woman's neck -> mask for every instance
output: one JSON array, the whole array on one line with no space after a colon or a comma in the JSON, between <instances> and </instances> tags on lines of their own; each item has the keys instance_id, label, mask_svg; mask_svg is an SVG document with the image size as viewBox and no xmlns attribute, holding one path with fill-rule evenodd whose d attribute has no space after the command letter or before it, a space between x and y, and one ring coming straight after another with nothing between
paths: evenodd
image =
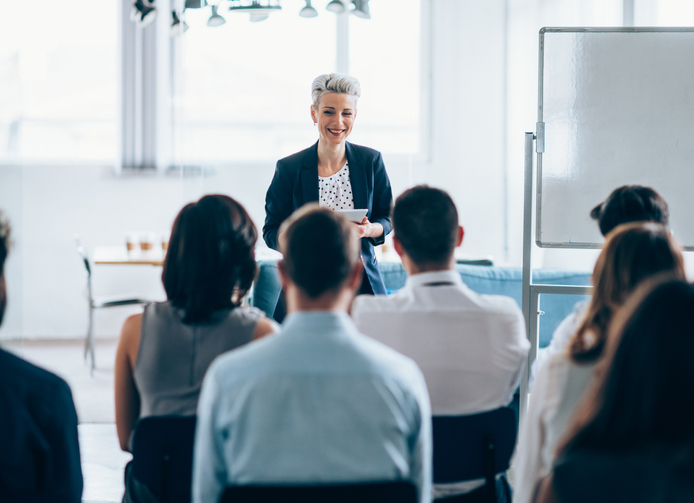
<instances>
[{"instance_id":1,"label":"woman's neck","mask_svg":"<svg viewBox=\"0 0 694 503\"><path fill-rule=\"evenodd\" d=\"M325 142L319 140L318 147L318 164L319 176L325 177L333 175L342 169L346 161L346 151L344 142L336 145Z\"/></svg>"}]
</instances>

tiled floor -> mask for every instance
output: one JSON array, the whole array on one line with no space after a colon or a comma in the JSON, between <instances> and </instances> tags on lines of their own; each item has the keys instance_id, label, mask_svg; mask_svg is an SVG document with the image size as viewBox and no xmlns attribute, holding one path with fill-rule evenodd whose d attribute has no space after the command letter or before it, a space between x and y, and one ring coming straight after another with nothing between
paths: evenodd
<instances>
[{"instance_id":1,"label":"tiled floor","mask_svg":"<svg viewBox=\"0 0 694 503\"><path fill-rule=\"evenodd\" d=\"M116 341L97 341L96 348L97 367L92 377L83 357L83 344L79 341L46 341L42 342L30 341L22 343L3 343L2 347L15 353L24 358L57 374L66 380L71 387L79 419L79 433L82 468L84 480L83 503L111 503L120 502L123 494L123 468L132 456L120 450L116 434L113 391L113 363L115 355Z\"/></svg>"},{"instance_id":2,"label":"tiled floor","mask_svg":"<svg viewBox=\"0 0 694 503\"><path fill-rule=\"evenodd\" d=\"M115 423L106 424L85 423L78 426L79 433L82 469L84 481L83 503L105 503L120 502L123 494L123 471L126 463L131 459L131 455L120 450L116 435Z\"/></svg>"}]
</instances>

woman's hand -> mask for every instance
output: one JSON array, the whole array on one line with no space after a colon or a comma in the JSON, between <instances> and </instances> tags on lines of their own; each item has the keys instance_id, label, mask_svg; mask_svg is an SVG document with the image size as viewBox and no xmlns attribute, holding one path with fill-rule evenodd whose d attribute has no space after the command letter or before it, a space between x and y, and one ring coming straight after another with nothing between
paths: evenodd
<instances>
[{"instance_id":1,"label":"woman's hand","mask_svg":"<svg viewBox=\"0 0 694 503\"><path fill-rule=\"evenodd\" d=\"M364 217L361 223L357 225L357 234L359 238L374 238L378 237L382 235L384 231L383 226L379 223L371 223L366 216Z\"/></svg>"}]
</instances>

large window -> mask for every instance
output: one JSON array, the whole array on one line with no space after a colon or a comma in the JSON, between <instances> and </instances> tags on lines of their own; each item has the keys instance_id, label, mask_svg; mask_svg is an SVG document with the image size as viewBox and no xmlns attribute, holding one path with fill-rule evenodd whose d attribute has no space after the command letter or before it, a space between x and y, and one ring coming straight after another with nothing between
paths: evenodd
<instances>
[{"instance_id":1,"label":"large window","mask_svg":"<svg viewBox=\"0 0 694 503\"><path fill-rule=\"evenodd\" d=\"M34 0L30 2L4 2L2 16L6 20L0 33L0 160L5 163L22 160L111 160L116 157L117 137L116 131L117 77L117 0L71 0L60 2L52 0Z\"/></svg>"},{"instance_id":2,"label":"large window","mask_svg":"<svg viewBox=\"0 0 694 503\"><path fill-rule=\"evenodd\" d=\"M359 115L352 139L388 153L411 154L419 151L420 77L420 0L380 0L371 2L371 20L345 14L342 22L324 8L328 0L313 1L319 16L308 20L297 15L304 4L303 0L285 0L281 10L260 23L250 23L248 16L220 11L227 21L224 26L213 28L205 26L210 9L187 10L185 16L190 28L176 43L174 70L174 155L177 163L212 163L245 160L276 159L306 147L317 139L309 114L311 81L319 74L345 70L360 79L362 86ZM348 62L348 68L338 68L339 57Z\"/></svg>"},{"instance_id":3,"label":"large window","mask_svg":"<svg viewBox=\"0 0 694 503\"><path fill-rule=\"evenodd\" d=\"M354 128L353 142L372 146L383 152L401 154L416 154L421 152L423 146L420 139L422 130L421 115L421 59L422 38L420 33L421 13L420 0L402 0L396 1L377 0L370 2L372 19L368 20L352 17L350 21L349 44L349 71L361 80L362 96L359 102L359 126Z\"/></svg>"}]
</instances>

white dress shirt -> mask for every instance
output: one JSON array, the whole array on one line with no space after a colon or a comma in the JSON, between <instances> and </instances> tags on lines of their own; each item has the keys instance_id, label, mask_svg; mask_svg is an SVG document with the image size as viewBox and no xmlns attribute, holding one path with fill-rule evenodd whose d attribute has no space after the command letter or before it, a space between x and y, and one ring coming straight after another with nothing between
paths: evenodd
<instances>
[{"instance_id":1,"label":"white dress shirt","mask_svg":"<svg viewBox=\"0 0 694 503\"><path fill-rule=\"evenodd\" d=\"M573 412L591 381L595 364L579 365L570 359L568 352L550 355L539 368L530 395L527 412L520 426L519 438L512 462L514 496L513 503L531 503L537 482L551 471L556 453L556 447L572 417Z\"/></svg>"},{"instance_id":2,"label":"white dress shirt","mask_svg":"<svg viewBox=\"0 0 694 503\"><path fill-rule=\"evenodd\" d=\"M457 271L449 270L409 276L404 288L390 296L360 296L355 299L352 309L352 315L359 330L414 360L423 372L431 399L433 415L466 415L492 410L509 404L519 383L521 373L530 345L526 335L524 317L514 300L504 296L478 294L465 285ZM435 497L465 493L483 485L483 480L458 484L436 485Z\"/></svg>"},{"instance_id":3,"label":"white dress shirt","mask_svg":"<svg viewBox=\"0 0 694 503\"><path fill-rule=\"evenodd\" d=\"M575 304L571 313L563 320L562 320L553 333L551 341L547 347L539 349L536 358L531 367L530 384L532 384L539 369L550 356L567 352L572 340L580 325L590 304L590 301L583 301Z\"/></svg>"},{"instance_id":4,"label":"white dress shirt","mask_svg":"<svg viewBox=\"0 0 694 503\"><path fill-rule=\"evenodd\" d=\"M423 376L413 361L359 333L348 315L332 312L300 312L287 316L281 332L220 356L212 364L205 377L199 403L195 442L192 497L194 503L217 503L226 485L285 483L334 483L403 480L412 482L420 493L420 502L428 503L431 496L431 425L429 400Z\"/></svg>"}]
</instances>

